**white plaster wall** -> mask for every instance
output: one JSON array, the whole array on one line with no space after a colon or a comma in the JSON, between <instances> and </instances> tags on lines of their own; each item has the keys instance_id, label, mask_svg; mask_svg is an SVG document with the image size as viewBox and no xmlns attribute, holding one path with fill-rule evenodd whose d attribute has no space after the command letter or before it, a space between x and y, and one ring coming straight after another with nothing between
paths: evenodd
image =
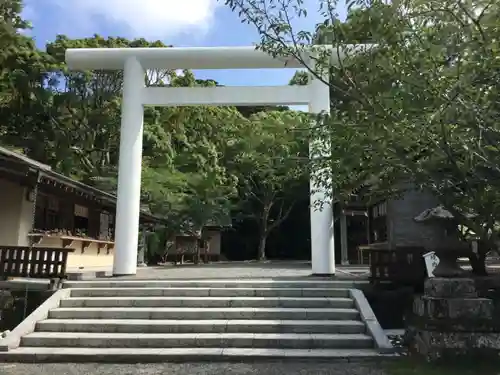
<instances>
[{"instance_id":1,"label":"white plaster wall","mask_svg":"<svg viewBox=\"0 0 500 375\"><path fill-rule=\"evenodd\" d=\"M19 227L18 238L18 246L30 246L28 234L32 232L33 228L34 216L34 208L35 202L30 202L25 198L29 192L29 188L24 187L22 193L23 200L21 200L20 215Z\"/></svg>"},{"instance_id":2,"label":"white plaster wall","mask_svg":"<svg viewBox=\"0 0 500 375\"><path fill-rule=\"evenodd\" d=\"M23 187L17 184L4 180L0 179L0 245L10 245L15 246L19 245L21 215L25 191Z\"/></svg>"},{"instance_id":3,"label":"white plaster wall","mask_svg":"<svg viewBox=\"0 0 500 375\"><path fill-rule=\"evenodd\" d=\"M220 254L221 248L221 233L218 231L207 231L206 235L210 238L209 241L209 250L210 254Z\"/></svg>"},{"instance_id":4,"label":"white plaster wall","mask_svg":"<svg viewBox=\"0 0 500 375\"><path fill-rule=\"evenodd\" d=\"M73 248L75 251L69 254L67 266L69 268L93 269L92 268L110 267L113 265L114 249L112 248L109 253L104 249L99 250L97 243L91 243L82 253L82 247L81 249L82 242L78 241L73 241L67 248ZM52 237L49 236L42 239L39 243L34 246L39 247L49 247L62 248L62 242L60 238L56 236Z\"/></svg>"}]
</instances>

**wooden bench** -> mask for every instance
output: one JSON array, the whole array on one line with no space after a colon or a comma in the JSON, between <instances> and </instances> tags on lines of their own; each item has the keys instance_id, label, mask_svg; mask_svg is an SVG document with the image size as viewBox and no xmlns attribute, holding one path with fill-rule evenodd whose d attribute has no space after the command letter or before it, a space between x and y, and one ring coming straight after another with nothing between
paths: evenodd
<instances>
[{"instance_id":1,"label":"wooden bench","mask_svg":"<svg viewBox=\"0 0 500 375\"><path fill-rule=\"evenodd\" d=\"M68 257L69 253L73 253L75 249L13 246L0 246L0 278L4 280L14 277L45 279L51 279L51 286L60 287L63 280L67 278L66 270Z\"/></svg>"},{"instance_id":2,"label":"wooden bench","mask_svg":"<svg viewBox=\"0 0 500 375\"><path fill-rule=\"evenodd\" d=\"M407 247L398 247L391 249L387 247L381 247L365 250L369 253L370 263L370 283L375 284L386 282L407 286L413 286L418 287L422 286L427 276L425 262L423 255L428 252L424 247L409 246Z\"/></svg>"}]
</instances>

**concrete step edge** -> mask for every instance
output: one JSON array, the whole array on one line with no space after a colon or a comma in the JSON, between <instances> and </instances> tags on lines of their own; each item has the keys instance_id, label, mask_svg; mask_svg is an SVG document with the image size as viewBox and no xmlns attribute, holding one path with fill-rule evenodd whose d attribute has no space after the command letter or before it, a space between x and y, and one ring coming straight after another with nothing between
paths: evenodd
<instances>
[{"instance_id":1,"label":"concrete step edge","mask_svg":"<svg viewBox=\"0 0 500 375\"><path fill-rule=\"evenodd\" d=\"M165 290L163 289L177 290L233 290L237 291L242 290L277 290L282 291L291 290L295 291L299 290L314 291L318 290L337 291L347 291L351 288L346 287L344 288L310 287L240 287L206 287L208 286L198 287L193 286L191 287L171 287L167 288L163 287L81 287L75 287L69 288L75 291L103 291L118 290L122 291L131 290L136 290L140 289L141 291L154 290Z\"/></svg>"},{"instance_id":2,"label":"concrete step edge","mask_svg":"<svg viewBox=\"0 0 500 375\"><path fill-rule=\"evenodd\" d=\"M221 361L233 361L238 362L245 361L286 359L307 360L315 361L322 360L330 362L335 361L380 361L396 359L400 356L383 354L374 349L259 349L237 348L178 348L170 349L136 348L119 349L113 348L59 348L21 347L8 352L0 352L0 362L32 362L39 363L62 362L99 363L133 363L166 362Z\"/></svg>"},{"instance_id":3,"label":"concrete step edge","mask_svg":"<svg viewBox=\"0 0 500 375\"><path fill-rule=\"evenodd\" d=\"M236 288L263 288L305 288L310 287L324 289L328 288L347 289L355 288L363 285L367 285L368 281L358 282L343 282L338 281L330 282L316 282L312 283L302 282L278 282L280 283L265 281L267 282L235 282L231 281L219 282L205 282L175 281L177 282L148 280L144 281L137 281L106 281L102 282L98 281L71 281L64 283L63 288L97 288L101 287L110 288L135 288L168 287L190 287L194 288L201 287L219 288L223 287Z\"/></svg>"},{"instance_id":4,"label":"concrete step edge","mask_svg":"<svg viewBox=\"0 0 500 375\"><path fill-rule=\"evenodd\" d=\"M198 310L203 311L217 312L218 311L255 311L278 312L308 312L306 311L315 312L347 313L358 313L358 310L354 308L299 308L277 307L219 307L215 308L209 307L205 308L203 307L197 308L199 307L106 307L104 311L156 311L154 312L163 311L167 312L172 311L178 312ZM50 311L103 311L102 308L88 307L59 307Z\"/></svg>"},{"instance_id":5,"label":"concrete step edge","mask_svg":"<svg viewBox=\"0 0 500 375\"><path fill-rule=\"evenodd\" d=\"M201 296L181 296L177 297L169 296L154 296L146 297L124 296L89 296L87 297L72 297L66 298L63 300L78 301L84 301L88 300L101 301L115 300L134 301L149 301L153 300L178 301L190 300L191 301L259 301L263 300L270 301L300 301L304 302L313 301L348 302L353 302L353 298L343 297L266 297L248 296L250 297L238 296L231 297Z\"/></svg>"},{"instance_id":6,"label":"concrete step edge","mask_svg":"<svg viewBox=\"0 0 500 375\"><path fill-rule=\"evenodd\" d=\"M187 320L202 319L233 319L266 320L270 319L291 320L307 320L312 319L317 320L330 319L341 320L345 319L354 320L358 320L360 316L358 309L348 308L332 308L328 307L322 308L254 307L220 307L216 308L206 307L93 307L59 307L49 311L48 318L71 319L97 319L101 318L110 319L149 319L153 320L160 319L164 320L173 319L183 319Z\"/></svg>"},{"instance_id":7,"label":"concrete step edge","mask_svg":"<svg viewBox=\"0 0 500 375\"><path fill-rule=\"evenodd\" d=\"M210 297L209 296L225 297L238 296L259 297L263 296L280 297L313 297L348 298L350 289L320 288L206 288L203 287L199 288L70 288L71 295L76 297L99 296L105 297L112 296L194 296Z\"/></svg>"},{"instance_id":8,"label":"concrete step edge","mask_svg":"<svg viewBox=\"0 0 500 375\"><path fill-rule=\"evenodd\" d=\"M95 280L89 281L87 280L66 282L66 284L94 284L96 285L110 283L133 283L137 284L144 283L150 283L177 284L181 283L200 284L225 284L229 283L238 284L263 284L267 283L276 285L285 284L302 284L306 285L323 284L329 284L350 285L354 283L367 283L367 280L348 280L308 279L284 279L278 280L270 278L249 278L245 279L219 278L214 279L137 279L129 280L125 279L119 280Z\"/></svg>"},{"instance_id":9,"label":"concrete step edge","mask_svg":"<svg viewBox=\"0 0 500 375\"><path fill-rule=\"evenodd\" d=\"M35 332L98 332L133 333L137 334L146 333L271 333L353 333L367 333L366 324L359 320L283 320L255 320L251 319L243 320L160 320L120 319L49 319L37 322Z\"/></svg>"},{"instance_id":10,"label":"concrete step edge","mask_svg":"<svg viewBox=\"0 0 500 375\"><path fill-rule=\"evenodd\" d=\"M287 339L292 340L308 340L315 338L325 340L361 340L372 341L372 337L365 334L320 334L298 333L203 333L143 333L139 335L135 333L106 333L84 332L33 332L23 337L26 338L47 338L70 339L79 339L92 338L110 340L121 340L138 339L142 340L157 339L185 339L198 338L202 339L233 338L252 338L255 340L263 340L271 338Z\"/></svg>"},{"instance_id":11,"label":"concrete step edge","mask_svg":"<svg viewBox=\"0 0 500 375\"><path fill-rule=\"evenodd\" d=\"M255 297L246 299L240 298L173 298L173 299L162 297L153 298L115 297L91 298L71 298L65 299L60 302L60 307L100 307L104 308L111 307L141 307L206 308L210 307L213 308L236 307L247 308L277 308L281 307L288 308L354 308L354 300L350 299L338 300L322 298L315 299L289 298L277 298Z\"/></svg>"},{"instance_id":12,"label":"concrete step edge","mask_svg":"<svg viewBox=\"0 0 500 375\"><path fill-rule=\"evenodd\" d=\"M271 320L256 320L236 319L190 320L168 319L161 320L133 319L48 319L37 322L40 324L54 324L109 325L196 325L229 325L233 324L250 325L300 325L315 326L313 325L323 326L327 325L331 326L335 325L346 326L346 325L361 326L365 325L362 321L358 320Z\"/></svg>"}]
</instances>

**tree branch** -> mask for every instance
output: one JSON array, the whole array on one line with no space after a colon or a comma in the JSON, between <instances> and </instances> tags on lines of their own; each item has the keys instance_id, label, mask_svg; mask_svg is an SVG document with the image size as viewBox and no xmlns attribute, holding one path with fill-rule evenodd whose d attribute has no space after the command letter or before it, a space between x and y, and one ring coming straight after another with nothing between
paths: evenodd
<instances>
[{"instance_id":1,"label":"tree branch","mask_svg":"<svg viewBox=\"0 0 500 375\"><path fill-rule=\"evenodd\" d=\"M283 214L283 209L284 203L283 201L280 207L280 211L278 215L278 218L272 223L268 226L267 234L268 234L283 223L289 216L293 209L296 203L294 200Z\"/></svg>"}]
</instances>

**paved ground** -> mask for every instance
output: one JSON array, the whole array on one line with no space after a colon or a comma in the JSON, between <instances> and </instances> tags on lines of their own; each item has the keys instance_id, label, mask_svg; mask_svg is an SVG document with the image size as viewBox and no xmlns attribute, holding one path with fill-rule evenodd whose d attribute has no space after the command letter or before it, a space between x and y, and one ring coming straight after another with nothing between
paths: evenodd
<instances>
[{"instance_id":1,"label":"paved ground","mask_svg":"<svg viewBox=\"0 0 500 375\"><path fill-rule=\"evenodd\" d=\"M276 261L264 262L248 261L246 262L220 262L208 264L199 264L197 265L190 263L182 265L174 265L170 264L162 266L148 267L138 267L136 276L126 277L121 277L118 279L132 279L136 280L153 279L206 279L225 278L229 279L248 278L262 278L291 279L311 277L311 266L310 262L304 261ZM352 266L337 266L335 278L346 278L350 279L355 278L367 279L369 275L369 265L354 265ZM112 268L77 269L68 269L71 279L78 274L83 274L85 279L90 279L95 278L96 272L104 274L108 277L112 275ZM488 267L490 273L500 273L500 264L491 264ZM466 266L463 268L471 268Z\"/></svg>"},{"instance_id":2,"label":"paved ground","mask_svg":"<svg viewBox=\"0 0 500 375\"><path fill-rule=\"evenodd\" d=\"M322 363L268 362L250 364L232 363L160 364L118 365L93 364L0 364L0 375L130 375L255 375L384 375L383 371L375 369L373 365L348 363Z\"/></svg>"},{"instance_id":3,"label":"paved ground","mask_svg":"<svg viewBox=\"0 0 500 375\"><path fill-rule=\"evenodd\" d=\"M123 277L123 279L187 279L204 279L225 278L229 279L248 278L300 278L311 277L311 266L309 262L268 262L264 263L252 262L229 262L225 263L202 264L196 265L192 264L176 265L169 265L153 267L138 268L136 277ZM368 267L338 267L336 277L352 277L359 272L365 275L368 271Z\"/></svg>"},{"instance_id":4,"label":"paved ground","mask_svg":"<svg viewBox=\"0 0 500 375\"><path fill-rule=\"evenodd\" d=\"M120 277L114 278L114 280L150 280L187 279L191 280L202 279L247 279L251 278L262 279L290 279L311 278L311 267L310 262L275 261L271 262L224 262L194 265L194 264L155 266L157 267L138 267L136 276ZM46 290L49 280L19 278L14 280L0 281L0 289L25 290L28 286L29 290ZM96 280L96 273L107 277L98 277L98 279L108 279L112 274L111 268L100 268L87 269L68 269L69 280ZM368 266L337 266L335 279L367 279L369 271Z\"/></svg>"}]
</instances>

